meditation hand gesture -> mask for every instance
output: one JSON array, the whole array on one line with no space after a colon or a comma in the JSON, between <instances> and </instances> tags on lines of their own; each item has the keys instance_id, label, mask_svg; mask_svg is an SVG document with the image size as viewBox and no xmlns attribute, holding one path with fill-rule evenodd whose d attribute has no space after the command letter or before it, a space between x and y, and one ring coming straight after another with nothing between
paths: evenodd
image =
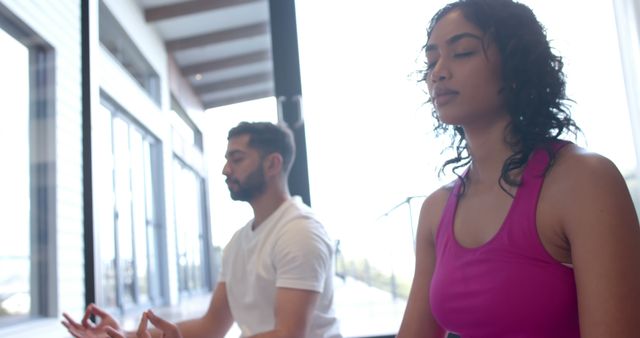
<instances>
[{"instance_id":1,"label":"meditation hand gesture","mask_svg":"<svg viewBox=\"0 0 640 338\"><path fill-rule=\"evenodd\" d=\"M152 338L152 335L147 331L148 320L161 332L161 337L166 338L183 338L177 326L176 325L157 316L150 310L143 313L135 338ZM107 335L112 338L125 338L126 336L114 328L108 327L106 329Z\"/></svg>"},{"instance_id":2,"label":"meditation hand gesture","mask_svg":"<svg viewBox=\"0 0 640 338\"><path fill-rule=\"evenodd\" d=\"M73 337L80 338L104 338L109 337L107 333L107 328L111 328L113 330L119 330L120 328L118 322L109 314L94 304L90 304L87 308L80 324L78 323L71 318L67 313L62 313L66 320L62 321L62 323ZM95 315L99 320L97 324L92 323L89 319L91 315Z\"/></svg>"}]
</instances>

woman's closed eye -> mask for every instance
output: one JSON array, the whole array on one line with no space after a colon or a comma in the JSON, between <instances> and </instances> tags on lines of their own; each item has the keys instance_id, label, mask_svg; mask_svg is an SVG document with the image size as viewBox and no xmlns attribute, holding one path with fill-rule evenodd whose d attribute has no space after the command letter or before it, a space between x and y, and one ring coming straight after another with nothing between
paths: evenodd
<instances>
[{"instance_id":1,"label":"woman's closed eye","mask_svg":"<svg viewBox=\"0 0 640 338\"><path fill-rule=\"evenodd\" d=\"M468 52L464 52L454 53L454 57L457 58L463 58L471 56L475 54L475 51L466 51Z\"/></svg>"}]
</instances>

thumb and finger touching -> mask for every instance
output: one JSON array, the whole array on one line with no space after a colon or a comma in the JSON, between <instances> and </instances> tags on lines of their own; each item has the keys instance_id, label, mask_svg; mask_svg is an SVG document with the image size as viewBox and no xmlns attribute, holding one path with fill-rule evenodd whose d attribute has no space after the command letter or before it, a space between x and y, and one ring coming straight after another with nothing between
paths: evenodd
<instances>
[{"instance_id":1,"label":"thumb and finger touching","mask_svg":"<svg viewBox=\"0 0 640 338\"><path fill-rule=\"evenodd\" d=\"M163 332L163 337L172 338L183 338L179 330L175 324L155 315L150 309L145 313L145 317L158 329Z\"/></svg>"},{"instance_id":2,"label":"thumb and finger touching","mask_svg":"<svg viewBox=\"0 0 640 338\"><path fill-rule=\"evenodd\" d=\"M106 332L109 337L114 338L125 338L125 336L123 334L111 327L106 327Z\"/></svg>"}]
</instances>

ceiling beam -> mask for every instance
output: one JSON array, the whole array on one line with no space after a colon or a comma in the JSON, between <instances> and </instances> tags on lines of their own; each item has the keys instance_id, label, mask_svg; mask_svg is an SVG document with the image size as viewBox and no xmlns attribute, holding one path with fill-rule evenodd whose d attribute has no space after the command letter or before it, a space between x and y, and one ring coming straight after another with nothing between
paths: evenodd
<instances>
[{"instance_id":1,"label":"ceiling beam","mask_svg":"<svg viewBox=\"0 0 640 338\"><path fill-rule=\"evenodd\" d=\"M174 18L180 16L199 13L205 11L214 10L256 2L264 1L266 0L191 0L191 1L168 4L149 8L145 10L145 18L147 22L152 22Z\"/></svg>"},{"instance_id":2,"label":"ceiling beam","mask_svg":"<svg viewBox=\"0 0 640 338\"><path fill-rule=\"evenodd\" d=\"M167 57L168 63L168 78L170 91L183 108L187 111L195 110L200 111L204 111L200 98L195 91L192 84L188 80L182 73L177 64L173 55L169 54Z\"/></svg>"},{"instance_id":3,"label":"ceiling beam","mask_svg":"<svg viewBox=\"0 0 640 338\"><path fill-rule=\"evenodd\" d=\"M185 38L170 40L166 42L166 46L169 51L175 51L204 46L210 44L222 43L225 42L244 38L248 38L267 34L268 30L268 22L261 22L259 23L240 27L221 31L212 32L205 34Z\"/></svg>"},{"instance_id":4,"label":"ceiling beam","mask_svg":"<svg viewBox=\"0 0 640 338\"><path fill-rule=\"evenodd\" d=\"M271 60L271 56L270 51L265 49L257 52L249 53L212 61L195 64L188 66L182 66L182 71L185 76L191 76L208 72L255 63Z\"/></svg>"},{"instance_id":5,"label":"ceiling beam","mask_svg":"<svg viewBox=\"0 0 640 338\"><path fill-rule=\"evenodd\" d=\"M194 90L200 95L211 92L216 92L230 89L258 84L267 82L272 83L273 81L273 76L272 72L263 72L250 75L233 78L221 81L214 82L194 87Z\"/></svg>"},{"instance_id":6,"label":"ceiling beam","mask_svg":"<svg viewBox=\"0 0 640 338\"><path fill-rule=\"evenodd\" d=\"M259 91L249 92L245 94L233 96L207 101L203 103L206 109L218 107L232 104L237 103L259 99L269 97L274 95L274 90L261 90Z\"/></svg>"}]
</instances>

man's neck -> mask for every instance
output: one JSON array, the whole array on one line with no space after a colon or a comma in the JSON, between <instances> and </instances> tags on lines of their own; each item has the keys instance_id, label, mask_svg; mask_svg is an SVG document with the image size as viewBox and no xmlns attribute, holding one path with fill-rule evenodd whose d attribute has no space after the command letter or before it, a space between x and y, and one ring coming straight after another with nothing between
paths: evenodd
<instances>
[{"instance_id":1,"label":"man's neck","mask_svg":"<svg viewBox=\"0 0 640 338\"><path fill-rule=\"evenodd\" d=\"M287 190L279 189L267 189L264 193L253 200L250 203L254 213L254 220L252 225L252 229L255 230L286 201L291 197Z\"/></svg>"}]
</instances>

